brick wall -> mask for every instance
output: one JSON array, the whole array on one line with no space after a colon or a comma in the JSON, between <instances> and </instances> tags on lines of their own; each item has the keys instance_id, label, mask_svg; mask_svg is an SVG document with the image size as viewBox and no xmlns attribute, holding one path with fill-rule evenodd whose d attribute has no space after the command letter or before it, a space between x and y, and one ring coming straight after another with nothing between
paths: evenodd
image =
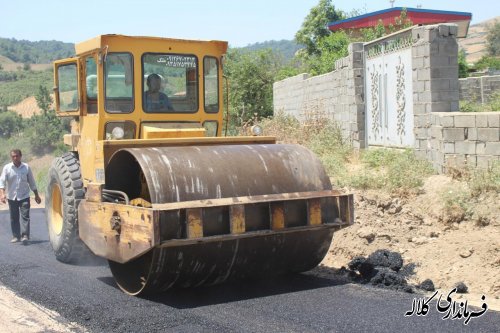
<instances>
[{"instance_id":1,"label":"brick wall","mask_svg":"<svg viewBox=\"0 0 500 333\"><path fill-rule=\"evenodd\" d=\"M299 121L317 114L326 115L340 124L344 137L350 139L355 148L364 148L365 128L364 115L364 88L363 43L354 43L349 46L349 53L347 57L337 60L334 65L334 70L329 73L313 77L306 74L302 74L274 83L273 89L274 95L274 112L284 112L288 115L295 116Z\"/></svg>"},{"instance_id":2,"label":"brick wall","mask_svg":"<svg viewBox=\"0 0 500 333\"><path fill-rule=\"evenodd\" d=\"M481 103L488 103L491 99L492 95L496 92L500 92L500 75L496 75L494 76L488 76L474 77L459 79L459 99L467 101Z\"/></svg>"},{"instance_id":3,"label":"brick wall","mask_svg":"<svg viewBox=\"0 0 500 333\"><path fill-rule=\"evenodd\" d=\"M432 157L431 161L436 170L440 172L445 172L449 167L477 166L483 168L487 168L495 161L500 161L500 112L486 112L474 113L452 112L441 112L431 114L430 136L427 140L427 144Z\"/></svg>"},{"instance_id":4,"label":"brick wall","mask_svg":"<svg viewBox=\"0 0 500 333\"><path fill-rule=\"evenodd\" d=\"M450 167L459 167L465 165L487 167L494 161L500 160L500 112L459 113L458 46L456 40L457 26L452 24L438 24L440 25L414 27L412 31L412 74L415 151L421 158L428 159L439 172L443 172ZM350 138L354 148L367 148L365 130L365 104L364 97L365 71L363 61L363 43L354 43L349 47L349 56L336 62L332 72L314 78L304 74L274 83L274 112L281 111L303 120L308 112L321 112L330 116L340 124L346 138Z\"/></svg>"}]
</instances>

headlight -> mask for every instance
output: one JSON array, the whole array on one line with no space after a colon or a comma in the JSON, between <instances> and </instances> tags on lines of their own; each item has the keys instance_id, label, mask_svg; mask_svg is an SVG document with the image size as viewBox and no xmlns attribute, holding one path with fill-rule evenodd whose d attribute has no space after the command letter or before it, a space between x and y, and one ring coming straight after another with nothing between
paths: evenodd
<instances>
[{"instance_id":1,"label":"headlight","mask_svg":"<svg viewBox=\"0 0 500 333\"><path fill-rule=\"evenodd\" d=\"M109 140L133 139L135 135L135 124L130 121L125 121L123 122L108 122L105 127L105 140Z\"/></svg>"},{"instance_id":2,"label":"headlight","mask_svg":"<svg viewBox=\"0 0 500 333\"><path fill-rule=\"evenodd\" d=\"M251 128L251 132L253 136L261 136L263 134L263 130L261 126L257 125L253 125Z\"/></svg>"},{"instance_id":3,"label":"headlight","mask_svg":"<svg viewBox=\"0 0 500 333\"><path fill-rule=\"evenodd\" d=\"M118 126L117 126L115 127L114 127L111 133L113 139L122 139L124 136L124 129L122 127Z\"/></svg>"}]
</instances>

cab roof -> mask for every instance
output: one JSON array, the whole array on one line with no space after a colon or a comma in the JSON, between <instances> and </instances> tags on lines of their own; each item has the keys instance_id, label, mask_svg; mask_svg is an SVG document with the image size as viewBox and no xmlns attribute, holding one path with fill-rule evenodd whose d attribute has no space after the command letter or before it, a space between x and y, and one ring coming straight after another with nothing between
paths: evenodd
<instances>
[{"instance_id":1,"label":"cab roof","mask_svg":"<svg viewBox=\"0 0 500 333\"><path fill-rule=\"evenodd\" d=\"M104 34L79 43L75 43L75 49L76 55L81 55L93 50L100 49L115 43L130 42L153 43L164 42L166 45L171 44L181 44L192 43L200 46L204 44L209 44L217 47L221 54L225 54L228 46L228 42L216 40L194 40L146 36L133 36L114 34Z\"/></svg>"}]
</instances>

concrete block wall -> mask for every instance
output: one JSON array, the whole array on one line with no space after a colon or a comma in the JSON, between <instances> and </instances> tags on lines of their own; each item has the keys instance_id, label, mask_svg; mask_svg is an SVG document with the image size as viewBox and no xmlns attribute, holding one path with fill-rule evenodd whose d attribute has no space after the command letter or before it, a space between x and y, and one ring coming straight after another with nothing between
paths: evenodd
<instances>
[{"instance_id":1,"label":"concrete block wall","mask_svg":"<svg viewBox=\"0 0 500 333\"><path fill-rule=\"evenodd\" d=\"M447 168L467 165L485 167L500 159L500 112L459 113L458 46L456 40L457 26L452 24L440 24L431 26L421 26L413 28L412 35L414 43L412 47L412 74L415 150L417 155L424 159L428 159L439 172L445 172ZM350 138L354 148L367 148L365 129L365 106L364 93L365 71L363 61L363 46L360 42L350 45L348 57L336 61L333 72L314 77L303 74L274 83L274 112L282 111L299 119L305 119L308 114L326 114L339 123L346 138Z\"/></svg>"},{"instance_id":2,"label":"concrete block wall","mask_svg":"<svg viewBox=\"0 0 500 333\"><path fill-rule=\"evenodd\" d=\"M274 99L273 97L274 112L282 112L302 120L319 115L329 117L339 123L345 138L349 138L355 148L365 148L364 90L363 43L354 43L349 46L349 52L347 57L337 60L334 65L334 71L310 78L308 74L302 74L274 83L273 89Z\"/></svg>"},{"instance_id":3,"label":"concrete block wall","mask_svg":"<svg viewBox=\"0 0 500 333\"><path fill-rule=\"evenodd\" d=\"M453 24L441 24L439 25L423 26L417 27L412 30L412 35L414 42L412 49L412 62L414 90L414 103L419 113L440 112L459 111L458 78L458 45L456 41L457 26Z\"/></svg>"},{"instance_id":4,"label":"concrete block wall","mask_svg":"<svg viewBox=\"0 0 500 333\"><path fill-rule=\"evenodd\" d=\"M500 161L500 112L484 112L474 113L452 112L441 112L431 114L430 137L425 141L433 157L431 160L435 169L441 172L445 172L450 168L461 168L467 166L486 168L490 166L496 161Z\"/></svg>"},{"instance_id":5,"label":"concrete block wall","mask_svg":"<svg viewBox=\"0 0 500 333\"><path fill-rule=\"evenodd\" d=\"M494 93L500 93L500 75L496 75L494 76L490 76L472 77L459 79L459 99L472 102L483 103L488 103L491 99Z\"/></svg>"}]
</instances>

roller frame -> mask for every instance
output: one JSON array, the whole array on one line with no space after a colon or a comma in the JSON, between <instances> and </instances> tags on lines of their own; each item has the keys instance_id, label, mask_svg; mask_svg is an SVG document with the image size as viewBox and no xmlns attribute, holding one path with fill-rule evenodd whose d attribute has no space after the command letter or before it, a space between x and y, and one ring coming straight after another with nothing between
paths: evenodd
<instances>
[{"instance_id":1,"label":"roller frame","mask_svg":"<svg viewBox=\"0 0 500 333\"><path fill-rule=\"evenodd\" d=\"M97 255L119 263L125 263L138 257L157 247L175 247L202 243L226 241L240 238L259 237L280 233L305 232L309 230L330 229L339 229L352 224L354 220L353 211L353 194L342 194L334 190L288 193L179 202L173 203L153 204L152 208L147 208L115 203L101 202L99 193L102 189L101 184L89 184L87 199L81 202L78 209L80 237L91 250ZM203 210L211 207L225 207L224 211L229 213L230 233L212 236L203 236ZM184 238L161 239L160 216L161 212L184 211L178 216L186 216L186 233ZM270 229L245 232L245 208L249 205L260 204L269 203ZM308 209L307 220L305 226L285 227L285 220L284 203L294 200L306 200ZM325 208L330 211L329 216L333 216L332 221L322 221L322 212ZM333 198L334 205L321 206L321 198Z\"/></svg>"}]
</instances>

